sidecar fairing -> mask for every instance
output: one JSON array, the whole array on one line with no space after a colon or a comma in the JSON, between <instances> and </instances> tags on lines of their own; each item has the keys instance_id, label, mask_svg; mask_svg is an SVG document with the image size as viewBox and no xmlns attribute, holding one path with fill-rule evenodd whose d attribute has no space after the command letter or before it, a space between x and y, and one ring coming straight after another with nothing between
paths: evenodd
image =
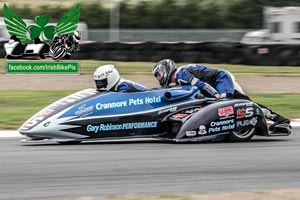
<instances>
[{"instance_id":1,"label":"sidecar fairing","mask_svg":"<svg viewBox=\"0 0 300 200\"><path fill-rule=\"evenodd\" d=\"M29 138L24 141L55 141L61 143L68 143L95 140L109 140L135 138L153 138L180 142L193 141L220 140L228 137L235 141L249 141L254 134L269 136L266 120L260 107L253 102L246 100L239 100L217 101L213 99L203 97L197 87L185 86L178 86L172 88L142 92L130 93L103 92L92 89L88 89L77 92L53 103L40 111L23 124L18 131Z\"/></svg>"}]
</instances>

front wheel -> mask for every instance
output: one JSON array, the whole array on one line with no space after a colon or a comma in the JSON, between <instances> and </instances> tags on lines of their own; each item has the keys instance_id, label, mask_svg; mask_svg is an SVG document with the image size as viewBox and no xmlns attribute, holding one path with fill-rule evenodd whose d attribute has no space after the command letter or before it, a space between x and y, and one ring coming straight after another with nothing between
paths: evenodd
<instances>
[{"instance_id":1,"label":"front wheel","mask_svg":"<svg viewBox=\"0 0 300 200\"><path fill-rule=\"evenodd\" d=\"M254 136L256 129L255 127L251 128L246 130L236 131L231 132L228 136L229 141L236 142L246 142L250 141L253 136Z\"/></svg>"}]
</instances>

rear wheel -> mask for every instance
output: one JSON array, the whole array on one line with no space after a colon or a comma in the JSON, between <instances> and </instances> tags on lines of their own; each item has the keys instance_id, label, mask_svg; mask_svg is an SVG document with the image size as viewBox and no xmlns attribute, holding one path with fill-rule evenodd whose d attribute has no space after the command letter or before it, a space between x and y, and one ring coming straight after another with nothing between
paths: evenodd
<instances>
[{"instance_id":1,"label":"rear wheel","mask_svg":"<svg viewBox=\"0 0 300 200\"><path fill-rule=\"evenodd\" d=\"M62 58L66 55L67 51L65 48L61 47L57 48L56 48L53 54L53 59L56 60Z\"/></svg>"},{"instance_id":2,"label":"rear wheel","mask_svg":"<svg viewBox=\"0 0 300 200\"><path fill-rule=\"evenodd\" d=\"M246 142L250 141L253 136L254 136L256 128L254 127L246 130L244 130L236 131L236 130L230 133L228 136L229 141L236 142Z\"/></svg>"}]
</instances>

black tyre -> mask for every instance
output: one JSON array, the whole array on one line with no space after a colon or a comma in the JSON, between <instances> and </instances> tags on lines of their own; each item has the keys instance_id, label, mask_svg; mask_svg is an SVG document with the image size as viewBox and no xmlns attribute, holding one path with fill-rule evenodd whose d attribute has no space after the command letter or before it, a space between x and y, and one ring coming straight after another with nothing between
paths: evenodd
<instances>
[{"instance_id":1,"label":"black tyre","mask_svg":"<svg viewBox=\"0 0 300 200\"><path fill-rule=\"evenodd\" d=\"M49 47L46 43L39 53L39 55L41 59L45 59L49 52Z\"/></svg>"},{"instance_id":2,"label":"black tyre","mask_svg":"<svg viewBox=\"0 0 300 200\"><path fill-rule=\"evenodd\" d=\"M59 144L66 145L74 145L79 144L82 142L80 141L69 141L65 142L58 142Z\"/></svg>"},{"instance_id":3,"label":"black tyre","mask_svg":"<svg viewBox=\"0 0 300 200\"><path fill-rule=\"evenodd\" d=\"M53 54L53 59L56 59L54 60L62 58L66 55L67 51L65 48L57 48Z\"/></svg>"},{"instance_id":4,"label":"black tyre","mask_svg":"<svg viewBox=\"0 0 300 200\"><path fill-rule=\"evenodd\" d=\"M229 134L227 138L229 141L236 142L246 142L250 141L253 136L254 136L256 129L254 126L253 128L252 128L245 130L238 131L234 131Z\"/></svg>"},{"instance_id":5,"label":"black tyre","mask_svg":"<svg viewBox=\"0 0 300 200\"><path fill-rule=\"evenodd\" d=\"M46 57L46 55L45 54L41 54L39 55L41 59L45 59Z\"/></svg>"}]
</instances>

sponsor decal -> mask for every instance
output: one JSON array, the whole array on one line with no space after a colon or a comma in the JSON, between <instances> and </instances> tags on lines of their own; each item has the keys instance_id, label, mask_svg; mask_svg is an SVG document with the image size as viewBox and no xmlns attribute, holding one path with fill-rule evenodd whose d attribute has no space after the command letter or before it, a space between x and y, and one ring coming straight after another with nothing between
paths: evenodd
<instances>
[{"instance_id":1,"label":"sponsor decal","mask_svg":"<svg viewBox=\"0 0 300 200\"><path fill-rule=\"evenodd\" d=\"M80 117L84 117L92 114L94 109L94 106L90 106L86 107L86 104L83 104L83 105L79 107L77 111L75 111L75 115Z\"/></svg>"},{"instance_id":2,"label":"sponsor decal","mask_svg":"<svg viewBox=\"0 0 300 200\"><path fill-rule=\"evenodd\" d=\"M145 97L145 104L148 104L161 103L161 97L159 96L155 97L157 96L152 96L154 97Z\"/></svg>"},{"instance_id":3,"label":"sponsor decal","mask_svg":"<svg viewBox=\"0 0 300 200\"><path fill-rule=\"evenodd\" d=\"M242 119L248 117L252 117L254 113L253 108L254 107L248 107L246 108L241 108L237 110L237 114L236 119Z\"/></svg>"},{"instance_id":4,"label":"sponsor decal","mask_svg":"<svg viewBox=\"0 0 300 200\"><path fill-rule=\"evenodd\" d=\"M161 103L161 96L154 96L152 97L138 98L125 100L123 101L116 101L104 103L98 103L96 104L96 108L97 110L101 110L108 109L125 107L132 106L141 106L147 104L152 104Z\"/></svg>"},{"instance_id":5,"label":"sponsor decal","mask_svg":"<svg viewBox=\"0 0 300 200\"><path fill-rule=\"evenodd\" d=\"M191 114L196 112L202 109L203 108L194 108L192 109L186 110L185 113Z\"/></svg>"},{"instance_id":6,"label":"sponsor decal","mask_svg":"<svg viewBox=\"0 0 300 200\"><path fill-rule=\"evenodd\" d=\"M96 108L97 110L101 110L113 108L127 107L127 101L118 101L118 102L102 103L98 103L96 104Z\"/></svg>"},{"instance_id":7,"label":"sponsor decal","mask_svg":"<svg viewBox=\"0 0 300 200\"><path fill-rule=\"evenodd\" d=\"M107 76L113 72L114 71L109 69L104 72L100 74L94 76L94 78L103 79L107 77Z\"/></svg>"},{"instance_id":8,"label":"sponsor decal","mask_svg":"<svg viewBox=\"0 0 300 200\"><path fill-rule=\"evenodd\" d=\"M76 102L82 99L95 94L97 93L97 91L92 89L85 89L87 90L76 92L78 93L73 94L63 98L63 99L57 101L50 105L48 108L54 109L60 106L64 106L70 103Z\"/></svg>"},{"instance_id":9,"label":"sponsor decal","mask_svg":"<svg viewBox=\"0 0 300 200\"><path fill-rule=\"evenodd\" d=\"M175 114L171 116L171 118L180 119L184 118L184 117L188 116L188 114L182 113L177 113L179 114Z\"/></svg>"},{"instance_id":10,"label":"sponsor decal","mask_svg":"<svg viewBox=\"0 0 300 200\"><path fill-rule=\"evenodd\" d=\"M25 123L21 128L21 130L27 130L31 128L36 125L43 120L44 120L45 117L43 116L35 116L33 117L26 122Z\"/></svg>"},{"instance_id":11,"label":"sponsor decal","mask_svg":"<svg viewBox=\"0 0 300 200\"><path fill-rule=\"evenodd\" d=\"M224 120L236 117L234 115L230 115L228 116L218 118L221 120Z\"/></svg>"},{"instance_id":12,"label":"sponsor decal","mask_svg":"<svg viewBox=\"0 0 300 200\"><path fill-rule=\"evenodd\" d=\"M253 117L250 121L250 124L253 126L255 126L257 123L258 122L257 117Z\"/></svg>"},{"instance_id":13,"label":"sponsor decal","mask_svg":"<svg viewBox=\"0 0 300 200\"><path fill-rule=\"evenodd\" d=\"M97 133L99 129L99 125L89 125L86 127L86 131L89 132L93 132Z\"/></svg>"},{"instance_id":14,"label":"sponsor decal","mask_svg":"<svg viewBox=\"0 0 300 200\"><path fill-rule=\"evenodd\" d=\"M253 106L253 102L245 102L241 103L238 103L234 104L234 107L244 107L247 106L245 107L252 106Z\"/></svg>"},{"instance_id":15,"label":"sponsor decal","mask_svg":"<svg viewBox=\"0 0 300 200\"><path fill-rule=\"evenodd\" d=\"M212 121L210 124L210 126L213 127L225 125L234 123L234 119L229 119L231 120L219 121L218 122Z\"/></svg>"},{"instance_id":16,"label":"sponsor decal","mask_svg":"<svg viewBox=\"0 0 300 200\"><path fill-rule=\"evenodd\" d=\"M187 137L191 137L196 136L197 132L195 131L186 131L186 135Z\"/></svg>"},{"instance_id":17,"label":"sponsor decal","mask_svg":"<svg viewBox=\"0 0 300 200\"><path fill-rule=\"evenodd\" d=\"M251 119L247 120L238 121L236 122L237 126L237 127L244 126L255 126L257 123L258 122L257 117L252 117Z\"/></svg>"},{"instance_id":18,"label":"sponsor decal","mask_svg":"<svg viewBox=\"0 0 300 200\"><path fill-rule=\"evenodd\" d=\"M236 119L240 119L245 118L245 110L243 107L242 109L238 109L237 112L237 114Z\"/></svg>"},{"instance_id":19,"label":"sponsor decal","mask_svg":"<svg viewBox=\"0 0 300 200\"><path fill-rule=\"evenodd\" d=\"M41 115L43 116L47 116L53 112L54 110L49 108L45 108L45 109L41 111Z\"/></svg>"},{"instance_id":20,"label":"sponsor decal","mask_svg":"<svg viewBox=\"0 0 300 200\"><path fill-rule=\"evenodd\" d=\"M260 115L261 113L260 109L258 108L256 108L256 115Z\"/></svg>"},{"instance_id":21,"label":"sponsor decal","mask_svg":"<svg viewBox=\"0 0 300 200\"><path fill-rule=\"evenodd\" d=\"M165 113L171 112L175 112L177 110L177 106L169 108L162 110L158 111L158 115Z\"/></svg>"},{"instance_id":22,"label":"sponsor decal","mask_svg":"<svg viewBox=\"0 0 300 200\"><path fill-rule=\"evenodd\" d=\"M42 126L47 127L48 127L50 123L50 121L47 122L43 124L45 125Z\"/></svg>"},{"instance_id":23,"label":"sponsor decal","mask_svg":"<svg viewBox=\"0 0 300 200\"><path fill-rule=\"evenodd\" d=\"M217 122L213 121L210 123L210 127L208 131L208 133L214 132L218 132L231 130L235 129L235 120L233 119L229 119L231 120L219 121Z\"/></svg>"},{"instance_id":24,"label":"sponsor decal","mask_svg":"<svg viewBox=\"0 0 300 200\"><path fill-rule=\"evenodd\" d=\"M129 106L134 105L143 105L144 103L143 99L137 98L135 99L130 99L128 100L128 104Z\"/></svg>"},{"instance_id":25,"label":"sponsor decal","mask_svg":"<svg viewBox=\"0 0 300 200\"><path fill-rule=\"evenodd\" d=\"M226 106L228 107L219 108L218 111L218 115L221 117L225 117L231 115L235 114L234 113L233 107L231 106Z\"/></svg>"},{"instance_id":26,"label":"sponsor decal","mask_svg":"<svg viewBox=\"0 0 300 200\"><path fill-rule=\"evenodd\" d=\"M199 135L203 135L207 134L207 131L205 126L203 125L199 126L198 136Z\"/></svg>"},{"instance_id":27,"label":"sponsor decal","mask_svg":"<svg viewBox=\"0 0 300 200\"><path fill-rule=\"evenodd\" d=\"M117 124L107 123L96 125L91 125L91 124L86 127L86 131L88 132L92 132L97 133L103 131L108 131L121 130L125 130L142 129L157 128L158 122L156 121L149 121L147 122L139 122L121 123Z\"/></svg>"}]
</instances>

